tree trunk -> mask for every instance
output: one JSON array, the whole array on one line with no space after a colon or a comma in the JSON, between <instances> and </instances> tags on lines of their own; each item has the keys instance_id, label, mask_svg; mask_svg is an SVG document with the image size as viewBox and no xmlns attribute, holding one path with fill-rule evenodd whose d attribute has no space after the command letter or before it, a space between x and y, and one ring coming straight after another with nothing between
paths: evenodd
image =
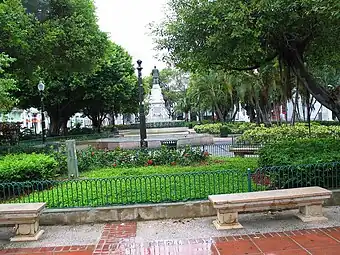
<instances>
[{"instance_id":1,"label":"tree trunk","mask_svg":"<svg viewBox=\"0 0 340 255\"><path fill-rule=\"evenodd\" d=\"M101 118L97 115L92 115L91 118L93 129L97 130L96 131L100 130L100 122L99 118Z\"/></svg>"},{"instance_id":2,"label":"tree trunk","mask_svg":"<svg viewBox=\"0 0 340 255\"><path fill-rule=\"evenodd\" d=\"M256 121L256 115L254 107L251 105L249 104L245 106L244 109L245 109L248 116L249 116L250 122L255 123Z\"/></svg>"},{"instance_id":3,"label":"tree trunk","mask_svg":"<svg viewBox=\"0 0 340 255\"><path fill-rule=\"evenodd\" d=\"M68 129L67 126L68 118L64 118L62 121L61 125L62 131L62 133L65 137L68 133Z\"/></svg>"},{"instance_id":4,"label":"tree trunk","mask_svg":"<svg viewBox=\"0 0 340 255\"><path fill-rule=\"evenodd\" d=\"M309 132L309 136L311 136L311 109L310 98L310 94L311 93L307 92L306 100L307 110L307 120Z\"/></svg>"},{"instance_id":5,"label":"tree trunk","mask_svg":"<svg viewBox=\"0 0 340 255\"><path fill-rule=\"evenodd\" d=\"M218 120L222 122L224 119L224 117L221 110L217 104L215 107L217 115Z\"/></svg>"},{"instance_id":6,"label":"tree trunk","mask_svg":"<svg viewBox=\"0 0 340 255\"><path fill-rule=\"evenodd\" d=\"M318 85L316 81L312 75L308 71L304 64L303 60L302 55L297 49L286 49L284 54L284 58L286 62L292 69L301 82L312 96L321 104L332 111L340 121L340 103L338 95L332 94L325 88L320 85Z\"/></svg>"},{"instance_id":7,"label":"tree trunk","mask_svg":"<svg viewBox=\"0 0 340 255\"><path fill-rule=\"evenodd\" d=\"M50 118L50 133L52 136L56 136L60 134L60 123L59 118L55 115L48 113Z\"/></svg>"},{"instance_id":8,"label":"tree trunk","mask_svg":"<svg viewBox=\"0 0 340 255\"><path fill-rule=\"evenodd\" d=\"M265 125L266 127L270 127L272 123L271 122L268 115L268 110L267 112L266 106L265 106L258 104L258 107L260 119L262 119L262 121Z\"/></svg>"},{"instance_id":9,"label":"tree trunk","mask_svg":"<svg viewBox=\"0 0 340 255\"><path fill-rule=\"evenodd\" d=\"M296 117L298 105L298 81L297 83L295 95L295 98L293 102L293 110L292 114L291 125L294 126L295 124Z\"/></svg>"}]
</instances>

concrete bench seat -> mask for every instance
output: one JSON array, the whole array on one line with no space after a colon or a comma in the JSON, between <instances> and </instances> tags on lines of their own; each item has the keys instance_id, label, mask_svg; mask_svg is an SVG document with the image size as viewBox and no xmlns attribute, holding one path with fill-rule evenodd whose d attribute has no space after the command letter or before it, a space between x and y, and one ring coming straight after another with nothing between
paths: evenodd
<instances>
[{"instance_id":1,"label":"concrete bench seat","mask_svg":"<svg viewBox=\"0 0 340 255\"><path fill-rule=\"evenodd\" d=\"M234 153L235 156L245 157L243 156L247 155L257 155L259 151L259 148L253 147L230 147L229 151Z\"/></svg>"},{"instance_id":2,"label":"concrete bench seat","mask_svg":"<svg viewBox=\"0 0 340 255\"><path fill-rule=\"evenodd\" d=\"M218 230L244 228L238 221L238 212L251 212L284 209L292 209L299 208L299 212L297 216L304 222L328 220L323 215L322 210L322 206L325 200L331 197L332 192L323 188L317 187L308 187L304 188L299 188L276 190L255 192L231 194L214 195L210 195L209 199L212 203L214 208L217 209L217 219L213 223Z\"/></svg>"},{"instance_id":3,"label":"concrete bench seat","mask_svg":"<svg viewBox=\"0 0 340 255\"><path fill-rule=\"evenodd\" d=\"M15 242L18 241L34 241L40 238L44 231L40 230L39 223L40 214L45 207L45 203L28 203L26 204L0 204L0 225L10 225L14 224L16 231L15 236L9 240Z\"/></svg>"}]
</instances>

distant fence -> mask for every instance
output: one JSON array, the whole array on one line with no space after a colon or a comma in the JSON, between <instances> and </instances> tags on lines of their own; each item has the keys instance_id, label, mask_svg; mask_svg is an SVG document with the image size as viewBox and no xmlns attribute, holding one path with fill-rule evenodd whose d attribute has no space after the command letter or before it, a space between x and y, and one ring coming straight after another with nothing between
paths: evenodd
<instances>
[{"instance_id":1,"label":"distant fence","mask_svg":"<svg viewBox=\"0 0 340 255\"><path fill-rule=\"evenodd\" d=\"M36 181L16 183L0 183L0 203L15 203L46 202L49 208L98 207L102 206L168 202L187 201L206 199L211 194L224 194L244 192L314 186L319 186L330 189L340 188L340 162L333 163L305 165L273 167L254 169L195 172L176 174L171 174L119 177L100 179L83 179L60 181Z\"/></svg>"},{"instance_id":2,"label":"distant fence","mask_svg":"<svg viewBox=\"0 0 340 255\"><path fill-rule=\"evenodd\" d=\"M220 144L200 145L195 145L190 147L198 149L208 152L211 156L226 157L233 157L237 155L237 152L245 151L245 157L257 157L257 153L261 146L261 145L232 144L231 144L221 143ZM6 146L0 146L0 155L12 154L21 153L49 153L58 150L59 147L65 143L61 141L59 142L49 142L45 145L34 143L33 144L29 143L23 143L18 145ZM149 149L150 150L157 150L157 148ZM247 155L247 151L249 152Z\"/></svg>"}]
</instances>

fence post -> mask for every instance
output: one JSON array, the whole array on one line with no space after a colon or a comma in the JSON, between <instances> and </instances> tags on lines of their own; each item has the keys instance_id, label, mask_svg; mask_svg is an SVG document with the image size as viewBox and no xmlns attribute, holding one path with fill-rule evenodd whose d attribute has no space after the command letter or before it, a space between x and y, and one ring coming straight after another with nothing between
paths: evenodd
<instances>
[{"instance_id":1,"label":"fence post","mask_svg":"<svg viewBox=\"0 0 340 255\"><path fill-rule=\"evenodd\" d=\"M71 178L78 178L79 176L77 160L76 149L76 145L75 140L68 140L64 143L66 143L67 151L67 159L68 173L68 177Z\"/></svg>"},{"instance_id":2,"label":"fence post","mask_svg":"<svg viewBox=\"0 0 340 255\"><path fill-rule=\"evenodd\" d=\"M252 185L251 174L251 170L249 167L247 170L247 174L248 188L248 192L251 192L252 190Z\"/></svg>"}]
</instances>

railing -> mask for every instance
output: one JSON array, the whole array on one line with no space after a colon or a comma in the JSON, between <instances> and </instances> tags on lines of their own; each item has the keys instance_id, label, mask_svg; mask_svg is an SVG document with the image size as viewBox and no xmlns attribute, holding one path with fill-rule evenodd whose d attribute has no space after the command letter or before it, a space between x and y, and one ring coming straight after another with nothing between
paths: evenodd
<instances>
[{"instance_id":1,"label":"railing","mask_svg":"<svg viewBox=\"0 0 340 255\"><path fill-rule=\"evenodd\" d=\"M60 181L38 181L18 183L0 183L0 196L1 202L27 203L32 202L46 202L49 208L83 207L88 206L93 207L113 205L122 205L140 203L154 203L184 201L193 200L206 199L209 194L215 194L245 192L248 190L248 182L246 173L243 171L227 171L201 172L191 172L179 174L153 175L120 177L103 179L87 179Z\"/></svg>"},{"instance_id":2,"label":"railing","mask_svg":"<svg viewBox=\"0 0 340 255\"><path fill-rule=\"evenodd\" d=\"M44 145L40 144L33 144L25 143L17 145L7 146L0 146L0 155L4 155L14 153L49 153L55 151L65 143L62 142L57 142L53 143L48 143ZM230 144L222 143L224 144L198 145L190 146L195 149L198 148L202 151L207 151L211 156L226 157L234 157L235 155L234 150L252 149L258 149L262 146L258 145L234 144ZM147 148L151 151L159 149L160 148ZM257 155L253 155L245 155L248 157L257 157ZM177 146L179 150L182 147ZM184 147L186 146L181 146Z\"/></svg>"},{"instance_id":3,"label":"railing","mask_svg":"<svg viewBox=\"0 0 340 255\"><path fill-rule=\"evenodd\" d=\"M236 144L212 144L210 145L193 146L194 148L198 148L203 151L207 151L211 156L226 157L235 157L235 151L248 150L253 150L258 151L261 147L261 145L256 145ZM250 153L245 157L258 157L257 153L253 154L254 153Z\"/></svg>"},{"instance_id":4,"label":"railing","mask_svg":"<svg viewBox=\"0 0 340 255\"><path fill-rule=\"evenodd\" d=\"M317 186L323 187L329 189L335 189L340 188L340 162L334 162L332 163L326 163L303 165L288 166L274 167L268 167L260 168L254 171L251 176L253 184L252 186L255 190L276 189L283 189L300 187Z\"/></svg>"},{"instance_id":5,"label":"railing","mask_svg":"<svg viewBox=\"0 0 340 255\"><path fill-rule=\"evenodd\" d=\"M210 194L224 194L267 190L314 186L318 186L330 189L340 188L340 162L333 163L289 166L261 168L253 170L233 170L198 172L192 172L177 174L153 175L118 177L103 179L83 179L60 181L37 181L17 183L0 183L0 203L15 203L46 202L49 208L95 207L117 205L187 201L206 199Z\"/></svg>"}]
</instances>

